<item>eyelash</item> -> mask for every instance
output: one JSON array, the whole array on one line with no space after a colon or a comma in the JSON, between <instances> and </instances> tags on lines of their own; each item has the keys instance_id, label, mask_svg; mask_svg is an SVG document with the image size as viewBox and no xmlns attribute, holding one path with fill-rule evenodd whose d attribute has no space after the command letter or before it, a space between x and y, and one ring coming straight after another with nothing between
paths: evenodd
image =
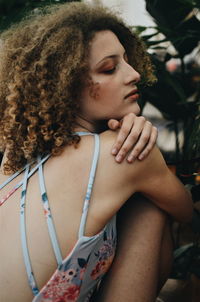
<instances>
[{"instance_id":1,"label":"eyelash","mask_svg":"<svg viewBox=\"0 0 200 302\"><path fill-rule=\"evenodd\" d=\"M116 71L118 64L117 65L110 69L103 71L103 73L108 75L111 74L112 74ZM124 59L126 62L127 64L128 62L128 58L126 55Z\"/></svg>"},{"instance_id":2,"label":"eyelash","mask_svg":"<svg viewBox=\"0 0 200 302\"><path fill-rule=\"evenodd\" d=\"M108 70L103 71L103 73L108 74L112 74L116 71L116 67L113 68Z\"/></svg>"}]
</instances>

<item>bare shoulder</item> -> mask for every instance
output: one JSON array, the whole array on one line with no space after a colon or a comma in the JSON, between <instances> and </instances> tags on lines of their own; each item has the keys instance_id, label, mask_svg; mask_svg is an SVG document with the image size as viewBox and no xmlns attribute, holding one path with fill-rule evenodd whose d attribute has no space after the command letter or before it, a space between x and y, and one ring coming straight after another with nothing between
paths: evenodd
<instances>
[{"instance_id":1,"label":"bare shoulder","mask_svg":"<svg viewBox=\"0 0 200 302\"><path fill-rule=\"evenodd\" d=\"M96 177L96 183L98 184L97 193L95 196L97 199L100 195L100 200L106 200L106 202L111 201L110 204L111 204L110 208L119 209L128 198L136 192L140 192L147 195L150 191L154 190L154 186L152 185L152 181L159 180L162 178L157 176L163 174L168 170L160 152L157 147L152 150L146 159L142 161L136 160L132 163L129 163L125 160L120 164L116 162L114 157L111 153L112 147L117 137L117 132L113 131L106 131L100 134L100 153ZM153 193L152 198L155 197Z\"/></svg>"},{"instance_id":2,"label":"bare shoulder","mask_svg":"<svg viewBox=\"0 0 200 302\"><path fill-rule=\"evenodd\" d=\"M111 150L114 143L117 137L118 131L111 131L109 130L104 132L100 135L101 147L101 155L108 166L112 166L112 169L115 169L123 171L124 169L123 177L131 181L136 178L139 180L141 176L144 180L144 175L160 175L169 171L167 167L164 159L160 151L156 145L147 157L142 161L136 159L133 163L129 163L125 160L120 164L116 163L113 156L111 154Z\"/></svg>"},{"instance_id":3,"label":"bare shoulder","mask_svg":"<svg viewBox=\"0 0 200 302\"><path fill-rule=\"evenodd\" d=\"M102 179L101 184L109 190L113 192L118 192L122 193L123 191L124 196L128 199L132 194L136 192L136 180L138 171L138 167L142 163L137 160L131 164L125 160L121 163L117 163L114 156L111 153L112 148L117 138L118 132L109 130L100 134L100 153L98 167L99 167L97 176L101 176L100 178Z\"/></svg>"},{"instance_id":4,"label":"bare shoulder","mask_svg":"<svg viewBox=\"0 0 200 302\"><path fill-rule=\"evenodd\" d=\"M100 134L100 151L94 186L93 197L93 206L97 200L97 204L98 212L101 217L111 217L123 204L130 196L136 192L141 192L159 207L173 216L178 220L183 221L190 219L191 215L191 199L180 182L169 170L161 153L157 147L155 146L148 156L142 161L136 160L130 164L125 160L120 164L116 162L114 157L111 153L112 147L116 140L118 132L109 130ZM75 150L70 147L65 149L68 154L66 157L72 159L69 161L73 164L72 171L74 168L74 163L76 163L78 169L85 174L85 168L90 166L93 151L94 139L92 136L87 136L82 139L81 140L79 148ZM80 175L81 179L86 177L84 175Z\"/></svg>"},{"instance_id":5,"label":"bare shoulder","mask_svg":"<svg viewBox=\"0 0 200 302\"><path fill-rule=\"evenodd\" d=\"M118 132L118 131L107 130L103 132L100 135L100 140L102 151L105 151L105 153L108 149L110 154L111 154L111 149L117 138Z\"/></svg>"}]
</instances>

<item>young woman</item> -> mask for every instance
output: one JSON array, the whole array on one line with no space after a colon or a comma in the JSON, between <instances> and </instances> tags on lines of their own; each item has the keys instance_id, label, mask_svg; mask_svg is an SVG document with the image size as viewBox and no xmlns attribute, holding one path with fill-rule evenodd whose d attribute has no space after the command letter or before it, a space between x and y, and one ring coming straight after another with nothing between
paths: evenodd
<instances>
[{"instance_id":1,"label":"young woman","mask_svg":"<svg viewBox=\"0 0 200 302\"><path fill-rule=\"evenodd\" d=\"M141 81L152 82L154 79L150 62L142 43L120 19L102 7L92 7L82 3L72 3L48 8L45 15L38 14L7 31L2 36L3 42L0 71L1 108L0 143L4 156L0 179L1 185L1 226L0 230L1 246L0 301L7 301L89 301L94 290L113 262L110 274L96 296L94 301L154 301L160 284L166 277L168 269L165 265L170 262L168 249L170 240L167 218L168 214L179 221L190 221L192 213L192 204L190 196L179 181L168 170L158 149L155 147L143 161L134 160L138 150L144 147L144 140L148 141L146 149L140 155L140 159L147 153L155 139L155 130L142 117L134 118L140 111L138 104L138 86ZM109 130L103 131L105 122L115 118L113 128L118 127L118 121L124 120L121 133ZM125 203L124 213L120 216L120 236L114 261L117 240L116 225L116 215ZM138 137L136 127L141 135L133 150L128 155L128 160L121 162L126 152ZM124 135L127 139L120 150L112 147L124 140ZM140 192L150 200L134 196L135 192ZM118 153L115 161L110 151L114 154Z\"/></svg>"}]
</instances>

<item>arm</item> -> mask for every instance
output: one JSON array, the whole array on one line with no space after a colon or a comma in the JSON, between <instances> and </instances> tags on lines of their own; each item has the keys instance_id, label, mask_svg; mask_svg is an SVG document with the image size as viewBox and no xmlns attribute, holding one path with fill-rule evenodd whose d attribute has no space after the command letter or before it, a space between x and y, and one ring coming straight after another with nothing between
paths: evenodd
<instances>
[{"instance_id":1,"label":"arm","mask_svg":"<svg viewBox=\"0 0 200 302\"><path fill-rule=\"evenodd\" d=\"M157 129L148 121L142 116L137 117L134 113L130 113L123 118L123 120L119 121L113 119L108 121L108 125L111 130L119 130L116 141L112 147L111 153L115 156L116 161L119 163L123 161L126 156L127 158L127 162L132 163L136 158L142 160L147 157L150 152L154 146L157 138Z\"/></svg>"},{"instance_id":2,"label":"arm","mask_svg":"<svg viewBox=\"0 0 200 302\"><path fill-rule=\"evenodd\" d=\"M193 207L192 200L190 194L176 176L174 176L168 168L159 150L155 147L146 159L139 165L137 165L137 176L136 180L137 182L136 186L137 190L143 194L151 200L156 205L165 211L172 216L177 220L181 222L185 222L190 221L192 217Z\"/></svg>"},{"instance_id":3,"label":"arm","mask_svg":"<svg viewBox=\"0 0 200 302\"><path fill-rule=\"evenodd\" d=\"M97 175L98 178L99 188L105 188L97 191L94 199L99 200L98 205L98 212L101 213L100 217L108 218L112 217L133 194L137 192L141 193L149 199L158 207L170 215L176 220L182 222L190 221L192 217L193 206L191 197L181 182L169 170L160 152L157 147L154 147L147 157L143 161L135 160L131 165L124 160L120 165L116 163L112 156L107 156L110 152L111 148L117 137L117 132L111 131L106 131L101 134L101 155L99 161L99 166L101 165Z\"/></svg>"}]
</instances>

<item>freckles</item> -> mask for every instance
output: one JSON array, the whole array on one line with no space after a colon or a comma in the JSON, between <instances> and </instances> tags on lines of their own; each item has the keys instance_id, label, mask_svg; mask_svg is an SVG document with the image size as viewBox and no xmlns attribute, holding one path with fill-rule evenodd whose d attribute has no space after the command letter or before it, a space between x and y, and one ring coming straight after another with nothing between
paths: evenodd
<instances>
[{"instance_id":1,"label":"freckles","mask_svg":"<svg viewBox=\"0 0 200 302\"><path fill-rule=\"evenodd\" d=\"M94 99L98 99L99 97L100 85L97 81L97 83L95 83L91 81L89 87L89 95Z\"/></svg>"}]
</instances>

